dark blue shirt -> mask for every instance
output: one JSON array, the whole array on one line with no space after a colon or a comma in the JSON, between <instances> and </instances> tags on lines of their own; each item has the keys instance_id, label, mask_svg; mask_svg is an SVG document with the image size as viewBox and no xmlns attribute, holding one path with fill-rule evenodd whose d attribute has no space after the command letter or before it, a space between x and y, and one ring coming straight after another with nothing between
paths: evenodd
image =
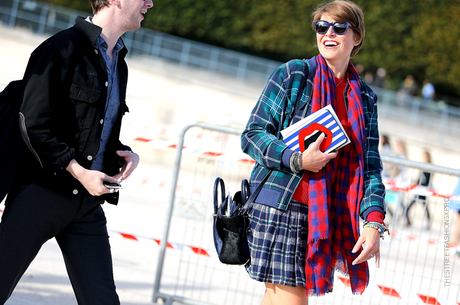
<instances>
[{"instance_id":1,"label":"dark blue shirt","mask_svg":"<svg viewBox=\"0 0 460 305\"><path fill-rule=\"evenodd\" d=\"M107 98L105 108L105 115L103 128L100 141L100 147L91 167L92 170L102 170L103 166L103 157L105 149L113 127L115 125L120 106L119 93L119 80L117 68L118 55L119 51L123 48L123 44L119 38L113 50L113 59L111 60L107 52L108 46L104 39L100 36L96 40L96 45L101 53L106 63L108 76L107 91Z\"/></svg>"}]
</instances>

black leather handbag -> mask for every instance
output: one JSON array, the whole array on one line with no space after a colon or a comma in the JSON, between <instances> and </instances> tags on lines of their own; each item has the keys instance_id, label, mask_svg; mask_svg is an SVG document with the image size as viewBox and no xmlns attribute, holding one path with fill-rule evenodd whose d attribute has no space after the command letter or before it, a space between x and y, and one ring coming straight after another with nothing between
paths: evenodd
<instances>
[{"instance_id":1,"label":"black leather handbag","mask_svg":"<svg viewBox=\"0 0 460 305\"><path fill-rule=\"evenodd\" d=\"M247 232L249 224L248 213L251 209L255 199L261 190L263 185L270 175L270 170L251 195L248 179L244 179L241 184L241 190L236 192L233 197L229 194L226 196L224 180L220 177L216 178L214 186L214 195L213 234L215 247L218 254L219 260L223 263L233 265L241 265L246 263L250 258L249 248L247 238ZM221 194L219 197L219 185Z\"/></svg>"}]
</instances>

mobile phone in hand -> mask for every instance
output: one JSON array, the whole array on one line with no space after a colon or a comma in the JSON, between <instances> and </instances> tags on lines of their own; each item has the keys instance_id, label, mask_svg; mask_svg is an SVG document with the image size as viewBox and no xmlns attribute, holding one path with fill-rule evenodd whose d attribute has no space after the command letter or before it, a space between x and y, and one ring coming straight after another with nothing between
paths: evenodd
<instances>
[{"instance_id":1,"label":"mobile phone in hand","mask_svg":"<svg viewBox=\"0 0 460 305\"><path fill-rule=\"evenodd\" d=\"M105 181L104 180L103 184L106 188L111 189L121 189L122 187L121 185L117 183L113 183Z\"/></svg>"}]
</instances>

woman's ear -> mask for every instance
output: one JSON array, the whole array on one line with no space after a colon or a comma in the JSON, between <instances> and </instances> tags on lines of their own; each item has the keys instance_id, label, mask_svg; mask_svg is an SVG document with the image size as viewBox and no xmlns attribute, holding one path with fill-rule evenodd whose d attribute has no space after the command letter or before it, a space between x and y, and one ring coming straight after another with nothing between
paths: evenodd
<instances>
[{"instance_id":1,"label":"woman's ear","mask_svg":"<svg viewBox=\"0 0 460 305\"><path fill-rule=\"evenodd\" d=\"M354 36L354 46L358 46L361 42L361 38L356 34Z\"/></svg>"}]
</instances>

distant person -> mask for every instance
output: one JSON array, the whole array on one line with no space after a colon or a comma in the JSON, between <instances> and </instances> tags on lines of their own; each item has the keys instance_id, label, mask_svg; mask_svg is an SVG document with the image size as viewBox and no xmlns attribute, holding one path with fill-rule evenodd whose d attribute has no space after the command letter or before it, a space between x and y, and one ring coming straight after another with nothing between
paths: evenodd
<instances>
[{"instance_id":1,"label":"distant person","mask_svg":"<svg viewBox=\"0 0 460 305\"><path fill-rule=\"evenodd\" d=\"M424 99L434 101L435 99L435 89L433 85L428 80L424 80L421 94Z\"/></svg>"},{"instance_id":2,"label":"distant person","mask_svg":"<svg viewBox=\"0 0 460 305\"><path fill-rule=\"evenodd\" d=\"M351 1L333 1L320 6L313 14L312 26L316 33L316 39L319 55L314 58L315 73L309 76L311 67L308 60L292 60L282 65L273 72L251 114L241 138L242 150L256 161L250 180L252 189L256 187L266 175L270 175L250 212L250 231L248 237L251 258L245 268L251 278L265 284L265 293L261 305L308 305L308 296L320 296L332 291L334 284L334 273L336 269L349 275L353 294L362 294L369 281L367 260L375 256L377 267L380 260L380 236L387 230L383 221L385 213L384 196L384 187L381 176L381 161L378 149L379 142L375 93L359 76L350 59L357 54L362 45L365 31L363 13L360 7ZM333 153L323 153L319 148L325 139L323 135L302 152L291 150L282 140L280 132L291 124L326 106L332 105L352 142ZM359 214L366 221L359 237ZM302 82L308 81L314 83L298 93ZM297 100L297 94L302 94L303 98Z\"/></svg>"},{"instance_id":3,"label":"distant person","mask_svg":"<svg viewBox=\"0 0 460 305\"><path fill-rule=\"evenodd\" d=\"M399 106L403 106L407 103L406 102L410 100L410 98L417 95L417 85L412 75L407 75L403 82L401 84L396 96L397 102Z\"/></svg>"},{"instance_id":4,"label":"distant person","mask_svg":"<svg viewBox=\"0 0 460 305\"><path fill-rule=\"evenodd\" d=\"M392 150L389 138L389 136L385 134L381 134L380 137L380 139L381 151L389 154L392 153L393 150Z\"/></svg>"},{"instance_id":5,"label":"distant person","mask_svg":"<svg viewBox=\"0 0 460 305\"><path fill-rule=\"evenodd\" d=\"M407 170L406 166L396 165L394 171L392 174L392 176L398 186L402 187L406 187L409 182L408 179ZM403 140L398 140L395 146L393 151L393 155L399 158L407 159L407 151L405 143Z\"/></svg>"},{"instance_id":6,"label":"distant person","mask_svg":"<svg viewBox=\"0 0 460 305\"><path fill-rule=\"evenodd\" d=\"M386 86L386 70L382 67L378 69L371 85L379 88L385 88Z\"/></svg>"},{"instance_id":7,"label":"distant person","mask_svg":"<svg viewBox=\"0 0 460 305\"><path fill-rule=\"evenodd\" d=\"M364 66L361 64L357 64L355 67L357 72L359 76L363 76L362 75L364 71Z\"/></svg>"},{"instance_id":8,"label":"distant person","mask_svg":"<svg viewBox=\"0 0 460 305\"><path fill-rule=\"evenodd\" d=\"M423 193L426 193L430 187L431 183L432 173L430 172L422 171L416 183L419 187L422 194L416 194L407 207L405 212L406 224L407 226L411 226L412 222L409 217L411 208L415 205L415 203L419 202L423 203L425 209L424 216L426 213L428 223L424 224L429 228L431 223L431 218L428 207L427 202L427 196ZM423 162L431 164L431 154L427 151L423 151Z\"/></svg>"},{"instance_id":9,"label":"distant person","mask_svg":"<svg viewBox=\"0 0 460 305\"><path fill-rule=\"evenodd\" d=\"M385 134L381 134L380 137L380 143L381 147L380 148L380 152L385 155L393 155L394 153L390 143L389 136ZM386 178L390 178L394 174L393 169L394 171L394 166L385 162L384 164L383 162L383 167L382 176Z\"/></svg>"},{"instance_id":10,"label":"distant person","mask_svg":"<svg viewBox=\"0 0 460 305\"><path fill-rule=\"evenodd\" d=\"M52 36L33 51L24 74L25 90L21 113L21 132L30 150L24 158L12 190L7 197L0 227L0 304L4 304L10 296L21 277L46 241L54 237L60 247L78 304L107 305L120 304L113 277L111 254L105 216L101 205L106 201L113 204L118 203L119 195L106 183L118 183L128 178L139 163L139 157L127 146L122 144L119 139L122 117L128 109L125 102L128 70L125 58L127 50L120 36L126 32L138 29L147 10L153 6L152 0L118 0L91 0L94 17L78 17L74 26Z\"/></svg>"},{"instance_id":11,"label":"distant person","mask_svg":"<svg viewBox=\"0 0 460 305\"><path fill-rule=\"evenodd\" d=\"M368 84L371 85L373 83L374 77L372 73L373 72L366 72L364 77L364 81Z\"/></svg>"}]
</instances>

